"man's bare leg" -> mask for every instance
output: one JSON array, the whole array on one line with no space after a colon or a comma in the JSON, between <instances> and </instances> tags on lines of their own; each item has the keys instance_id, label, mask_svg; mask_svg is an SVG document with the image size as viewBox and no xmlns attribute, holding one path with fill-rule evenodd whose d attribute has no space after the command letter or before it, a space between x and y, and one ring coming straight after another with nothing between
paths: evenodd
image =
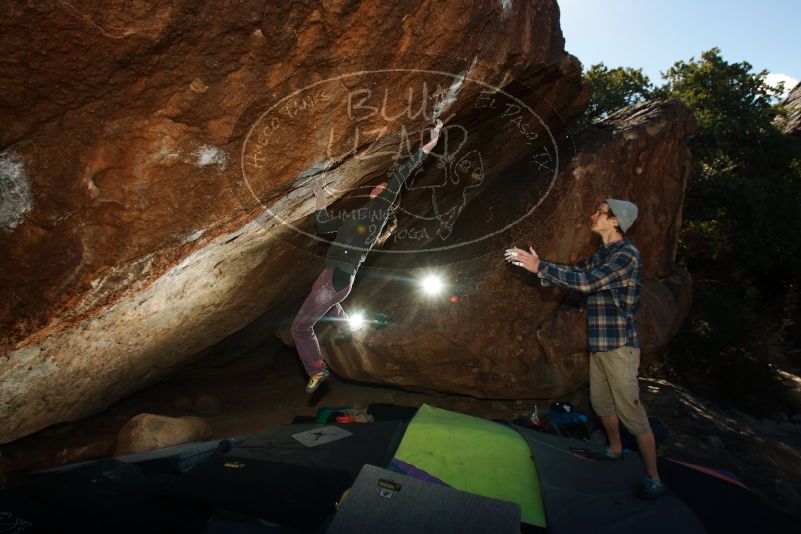
<instances>
[{"instance_id":1,"label":"man's bare leg","mask_svg":"<svg viewBox=\"0 0 801 534\"><path fill-rule=\"evenodd\" d=\"M648 476L655 480L660 480L657 468L657 461L655 441L653 433L650 431L637 436L636 437L638 448L643 459ZM601 420L608 437L610 450L616 454L621 454L623 449L620 436L619 425L619 420L617 416L600 416Z\"/></svg>"},{"instance_id":2,"label":"man's bare leg","mask_svg":"<svg viewBox=\"0 0 801 534\"><path fill-rule=\"evenodd\" d=\"M620 434L619 425L619 418L615 415L610 416L600 416L603 425L609 441L609 447L612 452L616 454L621 454L623 450Z\"/></svg>"},{"instance_id":3,"label":"man's bare leg","mask_svg":"<svg viewBox=\"0 0 801 534\"><path fill-rule=\"evenodd\" d=\"M655 480L660 480L657 469L657 461L655 441L654 436L652 431L650 431L636 436L636 439L640 453L643 459L648 476Z\"/></svg>"}]
</instances>

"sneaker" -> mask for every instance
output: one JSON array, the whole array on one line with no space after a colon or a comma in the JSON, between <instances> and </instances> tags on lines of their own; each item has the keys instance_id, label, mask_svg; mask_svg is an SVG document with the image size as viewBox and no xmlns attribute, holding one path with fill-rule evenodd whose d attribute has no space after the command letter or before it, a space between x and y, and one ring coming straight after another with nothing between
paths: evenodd
<instances>
[{"instance_id":1,"label":"sneaker","mask_svg":"<svg viewBox=\"0 0 801 534\"><path fill-rule=\"evenodd\" d=\"M323 366L322 371L311 376L306 386L305 391L310 394L316 391L319 387L321 383L327 379L330 374L330 372L326 364L324 362Z\"/></svg>"},{"instance_id":2,"label":"sneaker","mask_svg":"<svg viewBox=\"0 0 801 534\"><path fill-rule=\"evenodd\" d=\"M642 499L649 500L655 500L665 493L666 489L664 485L661 481L646 477L643 481L640 495Z\"/></svg>"}]
</instances>

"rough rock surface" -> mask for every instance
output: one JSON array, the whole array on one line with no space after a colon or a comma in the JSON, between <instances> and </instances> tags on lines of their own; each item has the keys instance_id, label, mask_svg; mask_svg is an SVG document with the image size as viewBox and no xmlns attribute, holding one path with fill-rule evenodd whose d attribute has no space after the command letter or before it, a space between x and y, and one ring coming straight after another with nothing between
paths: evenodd
<instances>
[{"instance_id":1,"label":"rough rock surface","mask_svg":"<svg viewBox=\"0 0 801 534\"><path fill-rule=\"evenodd\" d=\"M160 448L207 440L212 436L211 427L202 418L190 416L176 418L151 414L139 414L126 423L120 431L117 438L117 443L114 455L118 456L143 452Z\"/></svg>"},{"instance_id":2,"label":"rough rock surface","mask_svg":"<svg viewBox=\"0 0 801 534\"><path fill-rule=\"evenodd\" d=\"M325 245L310 238L311 182L322 178L338 209L358 201L358 186L380 177L404 154L414 149L434 117L445 118L449 135L404 192L401 231L383 254L373 254L349 303L392 314L396 325L331 354L333 367L346 377L489 397L529 397L565 391L586 379L586 353L580 345L584 313L561 292L541 290L524 277L510 273L498 253L505 245L532 241L546 257L568 259L591 252L592 241L582 222L604 190L635 199L648 214L633 233L642 242L648 277L642 322L648 352L666 343L688 303L687 279L672 264L688 161L683 139L689 125L686 110L673 103L630 109L572 146L564 127L581 113L589 97L576 59L566 54L555 0L481 3L295 2L288 7L259 0L227 1L208 9L188 0L90 3L12 0L0 7L0 110L5 128L0 131L0 293L0 444L55 424L84 417L183 368L191 359L255 321L277 324L293 314L321 267ZM455 303L420 302L409 286L393 287L384 275L408 278L420 265L452 267Z\"/></svg>"},{"instance_id":3,"label":"rough rock surface","mask_svg":"<svg viewBox=\"0 0 801 534\"><path fill-rule=\"evenodd\" d=\"M587 98L576 59L566 55L555 1L461 4L336 2L325 5L301 1L288 7L260 0L216 3L213 9L189 1L107 2L99 4L17 1L3 3L0 21L0 88L4 128L0 134L0 174L14 195L4 195L0 236L0 308L2 369L0 375L0 443L12 440L57 422L83 417L174 372L193 356L268 313L278 317L298 299L316 273L297 270L313 243L286 246L295 234L286 224L300 220L312 210L309 181L331 166L325 182L341 189L359 184L391 166L393 153L371 158L355 157L384 146L395 134L411 138L436 115L472 123L475 133L491 113L474 108L481 89L507 87L523 100L542 104L541 116L571 118L581 111ZM498 169L527 151L525 139L507 143L487 133L486 143L504 156L491 161ZM368 90L372 99L356 101L355 112L344 103L353 91ZM414 106L428 111L404 114L406 88L414 89ZM361 80L343 73L384 71ZM382 114L365 118L374 105Z\"/></svg>"},{"instance_id":4,"label":"rough rock surface","mask_svg":"<svg viewBox=\"0 0 801 534\"><path fill-rule=\"evenodd\" d=\"M364 275L348 297L346 309L385 313L394 319L387 329L367 328L355 336L351 343L333 343L330 327L323 335L324 352L333 370L350 379L494 398L544 398L563 395L584 386L588 379L586 319L581 300L565 290L541 287L536 277L505 263L502 248L533 245L542 258L566 262L591 255L598 243L589 230L588 219L605 196L630 199L640 207L640 217L628 233L640 247L644 263L639 322L644 358L662 349L677 330L688 311L691 299L690 275L674 266L684 193L691 169L687 138L695 124L687 108L677 101L654 101L622 109L576 140L577 154L558 176L554 189L541 207L498 239L498 248L469 262L444 260L449 252L441 252L441 274L449 281L448 293L438 298L425 298L404 279ZM532 199L521 199L511 186L513 196L499 196L508 216L525 211ZM481 225L486 206L478 203L462 215L469 225ZM417 256L406 260L408 269L419 265ZM371 265L381 266L380 258Z\"/></svg>"},{"instance_id":5,"label":"rough rock surface","mask_svg":"<svg viewBox=\"0 0 801 534\"><path fill-rule=\"evenodd\" d=\"M315 244L288 227L311 212L310 181L326 170L325 180L334 196L387 170L397 153L377 150L390 144L416 146L416 133L437 115L470 129L472 145L487 145L487 178L532 149L521 134L512 139L497 134L526 126L506 120L498 126L500 111L483 91L505 90L544 122L526 132L530 140L546 133L542 125L562 117L568 122L587 104L578 61L565 54L557 4L551 0L463 4L334 2L329 4L299 1L287 7L260 0L216 3L213 10L190 1L108 2L97 4L20 0L3 3L0 21L0 88L4 127L0 134L0 171L4 189L0 235L0 322L3 334L0 344L0 442L7 442L57 422L81 418L176 371L195 355L263 316L281 319L306 290L320 264Z\"/></svg>"},{"instance_id":6,"label":"rough rock surface","mask_svg":"<svg viewBox=\"0 0 801 534\"><path fill-rule=\"evenodd\" d=\"M206 394L202 394L194 398L186 396L179 396L173 403L174 408L186 411L192 411L204 416L214 416L218 415L222 412L222 408L218 399L214 396Z\"/></svg>"},{"instance_id":7,"label":"rough rock surface","mask_svg":"<svg viewBox=\"0 0 801 534\"><path fill-rule=\"evenodd\" d=\"M801 82L790 91L787 98L780 104L788 110L788 116L782 119L781 125L784 132L790 134L801 135Z\"/></svg>"}]
</instances>

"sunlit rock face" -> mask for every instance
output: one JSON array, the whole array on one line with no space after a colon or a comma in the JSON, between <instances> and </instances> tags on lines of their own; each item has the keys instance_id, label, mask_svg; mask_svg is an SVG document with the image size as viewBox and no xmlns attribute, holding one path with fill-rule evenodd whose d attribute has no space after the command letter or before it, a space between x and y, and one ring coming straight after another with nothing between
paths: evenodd
<instances>
[{"instance_id":1,"label":"sunlit rock face","mask_svg":"<svg viewBox=\"0 0 801 534\"><path fill-rule=\"evenodd\" d=\"M466 261L455 251L440 251L438 266L419 270L419 255L406 259L404 276L363 276L348 299L346 309L385 313L393 319L389 328L366 328L349 343L333 343L330 328L323 333L324 351L333 370L351 379L495 398L545 398L570 393L588 383L587 327L583 300L567 291L541 287L537 277L504 262L502 251L510 246L533 247L541 257L555 261L572 261L592 254L601 241L589 231L589 217L606 197L629 199L639 205L639 218L628 232L642 252L644 268L638 319L644 358L662 349L677 330L691 303L690 275L674 266L684 193L691 169L687 138L695 126L689 111L678 101L657 101L622 109L575 140L575 156L566 163L544 201L536 186L525 196L514 185L524 177L514 175L486 195L494 201L489 207L481 197L463 212L458 229L493 228L490 207L495 208L496 216L512 219L520 214L528 214L508 231L493 238L483 254ZM438 272L447 280L448 288L441 296L428 297L414 286L415 277L430 271ZM380 256L371 266L384 267L391 262ZM528 208L541 201L537 210Z\"/></svg>"},{"instance_id":2,"label":"sunlit rock face","mask_svg":"<svg viewBox=\"0 0 801 534\"><path fill-rule=\"evenodd\" d=\"M0 91L2 95L0 243L0 321L2 325L0 381L0 442L7 442L57 422L84 417L186 365L192 357L261 317L277 323L296 309L320 267L325 247L301 232L309 229L311 180L322 179L333 199L386 172L394 162L420 144L421 129L440 116L448 123L449 147L431 159L404 201L414 219L434 222L432 227L405 227L424 244L476 241L457 225L472 204L492 218L493 188L507 180L501 171L524 159L529 182L517 183L518 190L551 190L567 124L581 112L587 101L577 60L565 54L557 7L554 1L450 3L294 2L290 5L252 0L203 7L191 1L4 2L0 19ZM464 260L479 256L491 241L479 240L474 245L457 247ZM404 268L404 255L383 258L389 268ZM391 246L409 251L416 246L409 239ZM425 261L439 262L438 252L430 252ZM337 370L353 368L335 359Z\"/></svg>"},{"instance_id":3,"label":"sunlit rock face","mask_svg":"<svg viewBox=\"0 0 801 534\"><path fill-rule=\"evenodd\" d=\"M801 135L801 82L791 90L786 99L781 104L786 108L788 115L782 119L781 124L784 131L789 134Z\"/></svg>"}]
</instances>

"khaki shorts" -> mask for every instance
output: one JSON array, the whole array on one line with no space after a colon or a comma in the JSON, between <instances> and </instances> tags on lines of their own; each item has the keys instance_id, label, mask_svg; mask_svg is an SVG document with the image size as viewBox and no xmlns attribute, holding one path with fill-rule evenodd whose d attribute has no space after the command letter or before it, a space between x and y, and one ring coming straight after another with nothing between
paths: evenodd
<instances>
[{"instance_id":1,"label":"khaki shorts","mask_svg":"<svg viewBox=\"0 0 801 534\"><path fill-rule=\"evenodd\" d=\"M593 408L599 416L610 416L617 415L621 422L633 435L637 436L651 431L647 416L639 398L639 386L637 377L640 357L640 349L628 346L624 346L609 351L592 353L590 357L590 370L589 374L590 390L590 397Z\"/></svg>"}]
</instances>

